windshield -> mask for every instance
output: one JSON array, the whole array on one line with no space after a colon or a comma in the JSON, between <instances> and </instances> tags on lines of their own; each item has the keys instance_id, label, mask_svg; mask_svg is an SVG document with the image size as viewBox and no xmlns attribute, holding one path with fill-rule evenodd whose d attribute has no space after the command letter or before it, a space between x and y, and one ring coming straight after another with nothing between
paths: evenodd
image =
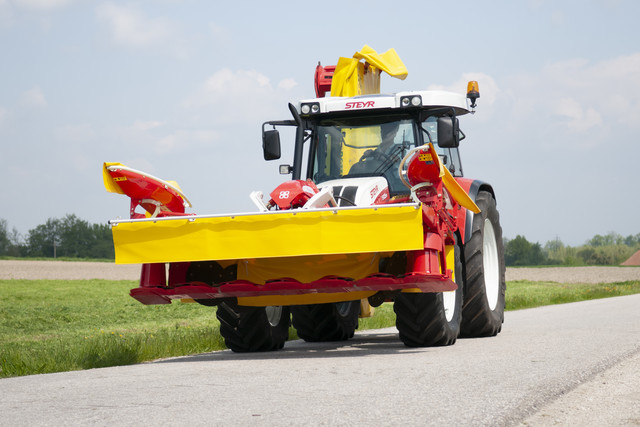
<instances>
[{"instance_id":1,"label":"windshield","mask_svg":"<svg viewBox=\"0 0 640 427\"><path fill-rule=\"evenodd\" d=\"M347 177L378 176L384 176L389 184L389 190L392 195L408 191L399 178L397 171L399 163L408 150L416 146L415 126L412 120L387 116L372 118L372 117L353 119L332 119L319 122L315 130L315 151L312 175L315 182L320 183L325 181Z\"/></svg>"}]
</instances>

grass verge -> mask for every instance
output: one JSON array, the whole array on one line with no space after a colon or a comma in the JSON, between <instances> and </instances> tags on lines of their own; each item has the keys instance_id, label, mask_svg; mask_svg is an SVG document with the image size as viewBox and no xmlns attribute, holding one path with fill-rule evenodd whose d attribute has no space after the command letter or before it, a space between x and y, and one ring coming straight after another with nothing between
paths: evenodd
<instances>
[{"instance_id":1,"label":"grass verge","mask_svg":"<svg viewBox=\"0 0 640 427\"><path fill-rule=\"evenodd\" d=\"M507 283L506 304L506 310L517 310L542 306L574 302L635 294L640 293L640 281L631 281L615 283L591 284L562 284L554 282L534 282L521 280Z\"/></svg>"},{"instance_id":2,"label":"grass verge","mask_svg":"<svg viewBox=\"0 0 640 427\"><path fill-rule=\"evenodd\" d=\"M138 285L135 281L81 280L72 281L54 280L0 280L0 353L0 377L8 377L130 364L162 358L225 349L224 343L218 332L218 325L214 309L195 304L176 303L158 306L144 306L128 296L128 290ZM640 281L595 285L517 281L508 283L506 309L512 310L592 299L640 293ZM361 319L359 330L388 327L396 324L392 304L382 304L372 318ZM295 330L290 330L290 339L297 338Z\"/></svg>"}]
</instances>

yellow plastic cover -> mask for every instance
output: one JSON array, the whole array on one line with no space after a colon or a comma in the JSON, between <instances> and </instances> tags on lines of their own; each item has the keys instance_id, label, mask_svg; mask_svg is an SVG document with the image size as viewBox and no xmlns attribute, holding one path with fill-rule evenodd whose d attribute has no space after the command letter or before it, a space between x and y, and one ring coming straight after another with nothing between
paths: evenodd
<instances>
[{"instance_id":1,"label":"yellow plastic cover","mask_svg":"<svg viewBox=\"0 0 640 427\"><path fill-rule=\"evenodd\" d=\"M121 187L116 184L111 176L108 171L108 167L113 166L125 166L120 163L116 162L105 162L103 165L103 180L105 188L108 192L120 194L125 194Z\"/></svg>"},{"instance_id":2,"label":"yellow plastic cover","mask_svg":"<svg viewBox=\"0 0 640 427\"><path fill-rule=\"evenodd\" d=\"M442 163L439 156L438 156L432 143L428 143L429 149L431 156L431 160L435 161L439 168L439 177L443 180L443 184L451 196L457 203L475 213L479 213L480 210L475 203L469 196L466 191L462 188L449 171Z\"/></svg>"},{"instance_id":3,"label":"yellow plastic cover","mask_svg":"<svg viewBox=\"0 0 640 427\"><path fill-rule=\"evenodd\" d=\"M383 54L379 54L369 46L365 45L362 49L354 54L352 58L339 58L332 80L331 92L331 96L337 96L348 97L367 94L374 94L380 92L379 76L382 70L391 76L404 80L409 73L394 48L390 49ZM366 73L364 63L359 60L363 60L370 65Z\"/></svg>"},{"instance_id":4,"label":"yellow plastic cover","mask_svg":"<svg viewBox=\"0 0 640 427\"><path fill-rule=\"evenodd\" d=\"M480 213L480 210L473 200L469 196L467 193L459 184L451 174L447 168L444 168L443 184L451 196L457 203L475 213Z\"/></svg>"},{"instance_id":5,"label":"yellow plastic cover","mask_svg":"<svg viewBox=\"0 0 640 427\"><path fill-rule=\"evenodd\" d=\"M423 249L423 234L421 210L417 205L395 205L383 207L356 209L316 210L303 210L236 216L208 217L179 217L164 220L114 221L113 234L117 264L218 260L237 260L337 254L351 254Z\"/></svg>"}]
</instances>

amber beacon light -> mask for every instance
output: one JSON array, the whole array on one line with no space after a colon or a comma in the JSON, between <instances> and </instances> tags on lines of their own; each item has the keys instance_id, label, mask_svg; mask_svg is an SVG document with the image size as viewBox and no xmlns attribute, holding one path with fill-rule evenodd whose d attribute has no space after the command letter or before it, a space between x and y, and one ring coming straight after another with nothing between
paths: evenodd
<instances>
[{"instance_id":1,"label":"amber beacon light","mask_svg":"<svg viewBox=\"0 0 640 427\"><path fill-rule=\"evenodd\" d=\"M467 98L471 100L471 108L475 108L476 106L476 100L480 97L479 90L479 86L477 81L470 81L468 82L467 91Z\"/></svg>"}]
</instances>

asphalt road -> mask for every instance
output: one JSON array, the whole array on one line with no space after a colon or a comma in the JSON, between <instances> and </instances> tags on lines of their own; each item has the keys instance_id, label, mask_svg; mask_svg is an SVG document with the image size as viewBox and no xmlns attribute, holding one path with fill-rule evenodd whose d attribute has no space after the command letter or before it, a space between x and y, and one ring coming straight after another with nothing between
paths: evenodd
<instances>
[{"instance_id":1,"label":"asphalt road","mask_svg":"<svg viewBox=\"0 0 640 427\"><path fill-rule=\"evenodd\" d=\"M640 294L572 304L553 306L507 313L503 333L493 338L459 340L453 347L413 349L400 344L395 328L359 333L348 343L288 343L283 351L263 354L239 354L223 351L132 366L4 379L0 380L0 425L399 425L555 425L640 425Z\"/></svg>"}]
</instances>

